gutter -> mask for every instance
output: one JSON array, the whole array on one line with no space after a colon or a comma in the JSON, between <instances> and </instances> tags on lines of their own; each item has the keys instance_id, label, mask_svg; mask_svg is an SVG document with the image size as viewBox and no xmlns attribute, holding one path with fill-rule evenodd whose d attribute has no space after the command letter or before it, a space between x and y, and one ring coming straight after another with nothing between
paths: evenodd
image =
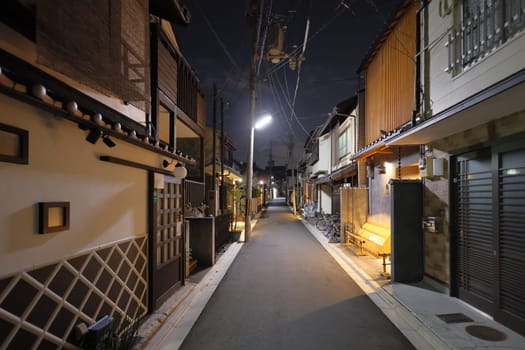
<instances>
[{"instance_id":1,"label":"gutter","mask_svg":"<svg viewBox=\"0 0 525 350\"><path fill-rule=\"evenodd\" d=\"M422 0L422 4L416 13L416 50L415 85L415 102L414 109L412 117L412 127L416 125L418 115L422 114L421 113L421 107L420 109L421 101L421 90L422 92L421 83L421 25L421 12L428 6L429 2L428 0ZM427 23L424 24L427 25Z\"/></svg>"}]
</instances>

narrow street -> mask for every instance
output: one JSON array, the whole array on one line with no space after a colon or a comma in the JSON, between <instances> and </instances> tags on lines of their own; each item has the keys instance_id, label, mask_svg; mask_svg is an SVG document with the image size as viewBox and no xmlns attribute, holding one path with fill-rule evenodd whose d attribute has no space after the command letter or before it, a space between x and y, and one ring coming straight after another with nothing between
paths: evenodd
<instances>
[{"instance_id":1,"label":"narrow street","mask_svg":"<svg viewBox=\"0 0 525 350\"><path fill-rule=\"evenodd\" d=\"M301 222L295 220L287 207L275 203L258 222L253 232L251 240L243 247L182 345L181 349L384 349L409 349L413 347L311 235Z\"/></svg>"}]
</instances>

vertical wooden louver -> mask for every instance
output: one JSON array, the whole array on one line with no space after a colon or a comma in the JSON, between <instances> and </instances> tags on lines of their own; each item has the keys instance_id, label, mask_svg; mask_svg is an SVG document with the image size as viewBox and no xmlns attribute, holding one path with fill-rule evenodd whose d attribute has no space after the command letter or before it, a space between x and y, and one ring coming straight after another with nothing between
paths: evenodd
<instances>
[{"instance_id":1,"label":"vertical wooden louver","mask_svg":"<svg viewBox=\"0 0 525 350\"><path fill-rule=\"evenodd\" d=\"M366 98L365 112L366 118L365 145L377 140L381 135L380 130L390 131L411 120L412 113L414 106L414 63L416 44L416 11L418 6L415 2L404 13L388 34L366 68Z\"/></svg>"}]
</instances>

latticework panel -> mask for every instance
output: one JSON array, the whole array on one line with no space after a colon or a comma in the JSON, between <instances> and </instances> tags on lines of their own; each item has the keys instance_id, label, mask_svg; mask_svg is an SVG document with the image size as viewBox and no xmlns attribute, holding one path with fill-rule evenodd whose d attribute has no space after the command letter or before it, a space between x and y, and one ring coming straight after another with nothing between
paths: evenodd
<instances>
[{"instance_id":1,"label":"latticework panel","mask_svg":"<svg viewBox=\"0 0 525 350\"><path fill-rule=\"evenodd\" d=\"M146 236L123 241L32 270L24 271L0 280L0 338L2 342L0 348L19 349L55 349L59 348L70 349L75 348L74 326L83 322L89 325L105 315L110 315L115 319L117 329L123 322L140 318L147 313L147 243Z\"/></svg>"}]
</instances>

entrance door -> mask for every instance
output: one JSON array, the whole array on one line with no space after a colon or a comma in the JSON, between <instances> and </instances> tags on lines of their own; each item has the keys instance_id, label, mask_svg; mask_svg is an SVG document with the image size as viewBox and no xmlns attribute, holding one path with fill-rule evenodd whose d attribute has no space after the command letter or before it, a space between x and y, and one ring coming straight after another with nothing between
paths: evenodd
<instances>
[{"instance_id":1,"label":"entrance door","mask_svg":"<svg viewBox=\"0 0 525 350\"><path fill-rule=\"evenodd\" d=\"M173 177L150 173L150 244L149 248L150 262L150 309L156 309L168 298L172 295L175 290L184 284L184 258L183 213L183 194L181 180Z\"/></svg>"},{"instance_id":2,"label":"entrance door","mask_svg":"<svg viewBox=\"0 0 525 350\"><path fill-rule=\"evenodd\" d=\"M495 260L493 242L494 237L493 232L494 223L493 218L494 213L492 192L493 188L491 157L490 149L469 153L457 157L455 178L456 186L455 194L456 222L456 258L458 296L492 314L495 300L494 283L496 279L495 268Z\"/></svg>"},{"instance_id":3,"label":"entrance door","mask_svg":"<svg viewBox=\"0 0 525 350\"><path fill-rule=\"evenodd\" d=\"M506 144L458 156L453 160L455 185L453 188L455 227L453 239L454 276L453 285L458 297L493 315L495 319L517 330L525 328L525 290L522 285L525 278L525 146L513 144Z\"/></svg>"}]
</instances>

